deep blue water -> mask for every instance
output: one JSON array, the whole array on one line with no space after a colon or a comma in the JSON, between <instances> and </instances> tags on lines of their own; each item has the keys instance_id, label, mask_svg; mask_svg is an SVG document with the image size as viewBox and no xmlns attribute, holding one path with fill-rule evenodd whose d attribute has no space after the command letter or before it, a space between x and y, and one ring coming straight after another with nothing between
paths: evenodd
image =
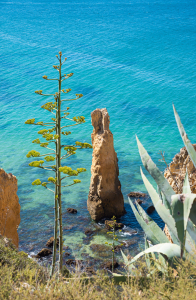
<instances>
[{"instance_id":1,"label":"deep blue water","mask_svg":"<svg viewBox=\"0 0 196 300\"><path fill-rule=\"evenodd\" d=\"M65 88L72 88L73 93L81 93L85 96L78 101L69 103L71 115L85 115L86 123L73 131L70 141L77 140L91 142L92 128L90 114L94 109L106 107L110 115L110 128L114 136L114 143L119 161L120 176L127 214L120 220L126 224L126 228L120 239L136 239L136 243L129 251L138 251L138 245L143 242L143 234L132 213L127 200L127 194L131 191L145 191L139 170L141 163L135 139L135 133L163 172L165 167L160 161L159 150L165 151L165 156L168 163L183 145L175 121L171 105L174 103L191 141L196 142L194 127L196 122L194 115L196 95L196 1L163 0L101 1L94 0L50 1L46 0L34 1L0 1L0 84L1 88L0 99L1 106L0 113L0 166L8 172L12 172L18 179L18 194L21 206L21 223L19 228L20 248L31 253L36 253L53 233L53 195L39 187L32 186L31 182L37 178L48 178L50 174L29 167L26 155L29 150L37 148L30 142L38 137L36 127L23 124L27 119L35 117L40 120L47 120L51 115L39 107L47 101L33 92L40 89L50 92L55 92L55 83L42 80L42 75L55 76L55 71L51 66L57 63L55 55L61 50L67 59L64 73L73 72L74 76L66 82ZM86 206L90 181L91 149L79 152L66 163L76 167L87 167L87 172L81 175L82 183L65 190L63 200L64 218L64 234L65 244L70 246L70 253L78 258L85 252L93 255L88 245L89 240L84 244L84 228L94 228L95 224L90 219ZM90 243L102 243L107 239L101 224ZM77 215L66 214L66 208L71 206L79 210ZM132 227L138 232L134 237L126 234ZM154 212L153 216L162 227L163 225ZM151 203L149 198L144 205L145 209Z\"/></svg>"}]
</instances>

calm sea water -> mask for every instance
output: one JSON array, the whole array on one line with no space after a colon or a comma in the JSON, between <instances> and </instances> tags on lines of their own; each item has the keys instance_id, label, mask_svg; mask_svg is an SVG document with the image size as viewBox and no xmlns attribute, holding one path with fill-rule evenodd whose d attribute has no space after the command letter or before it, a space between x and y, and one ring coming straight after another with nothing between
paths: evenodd
<instances>
[{"instance_id":1,"label":"calm sea water","mask_svg":"<svg viewBox=\"0 0 196 300\"><path fill-rule=\"evenodd\" d=\"M72 115L85 115L86 123L73 131L70 141L76 140L90 142L92 129L90 114L94 109L106 107L110 115L110 128L114 136L114 143L119 161L120 176L127 214L120 220L127 225L119 238L123 240L134 240L135 244L125 251L138 252L138 245L143 242L143 234L132 213L127 200L127 194L131 191L145 191L139 170L141 163L135 139L135 133L163 172L165 167L160 161L159 150L165 151L165 156L168 163L183 145L175 121L172 109L172 102L174 103L191 141L196 142L195 132L196 122L195 118L196 82L196 58L195 54L196 44L196 1L158 0L106 1L90 0L54 1L50 0L0 1L0 84L1 88L0 97L0 167L16 176L18 180L18 194L21 206L21 223L19 228L20 248L32 254L41 249L47 240L53 233L53 195L39 187L32 186L31 182L37 178L45 179L51 174L28 166L29 161L25 156L30 149L38 149L30 142L37 137L37 127L25 125L24 120L35 117L39 120L47 120L51 115L39 107L47 101L33 92L38 89L54 93L56 88L54 83L42 80L42 75L55 76L55 71L51 66L56 63L56 55L60 51L68 58L64 68L64 73L73 72L74 76L66 81L65 88L72 88L73 93L83 93L84 97L77 101L69 104ZM87 211L86 203L89 187L92 150L80 151L66 163L74 167L87 167L87 172L81 175L82 184L65 189L63 196L63 216L65 245L69 246L70 257L82 258L89 255L96 257L89 244L105 243L107 238L102 224L97 225L92 222ZM90 239L86 239L84 232L86 228L96 229L96 234ZM69 215L66 211L67 206L78 209L78 215ZM130 234L131 227L139 232L134 236ZM142 207L147 208L151 203L149 198ZM163 226L155 212L152 217Z\"/></svg>"}]
</instances>

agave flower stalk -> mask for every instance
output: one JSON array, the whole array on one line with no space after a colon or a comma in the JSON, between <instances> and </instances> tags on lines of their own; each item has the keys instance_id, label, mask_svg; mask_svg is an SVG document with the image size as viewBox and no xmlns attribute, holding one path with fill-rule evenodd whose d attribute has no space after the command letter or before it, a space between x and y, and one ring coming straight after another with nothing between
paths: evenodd
<instances>
[{"instance_id":1,"label":"agave flower stalk","mask_svg":"<svg viewBox=\"0 0 196 300\"><path fill-rule=\"evenodd\" d=\"M63 160L75 154L77 149L92 148L91 144L76 141L74 145L67 145L62 142L62 136L66 137L72 133L69 131L62 131L63 128L75 126L85 122L85 118L81 116L70 118L69 115L69 107L62 110L61 106L64 101L73 101L82 97L82 94L76 94L76 97L69 99L62 99L61 95L69 93L71 89L62 90L62 82L72 76L73 73L62 75L62 66L66 60L66 58L62 62L62 54L60 51L56 56L60 64L52 66L58 71L58 78L49 79L45 74L42 78L46 80L58 81L58 92L51 94L44 94L42 90L35 91L36 94L44 96L54 96L54 102L48 102L41 106L41 107L55 116L51 118L51 122L35 122L35 118L28 120L24 123L28 124L37 125L50 128L37 131L46 141L42 143L39 138L32 141L33 143L38 144L43 148L49 149L51 152L43 154L35 150L30 150L26 157L44 157L45 161L43 160L34 161L29 164L32 167L37 167L49 171L53 171L56 175L53 177L49 177L47 182L43 182L39 179L34 180L33 185L41 185L50 191L54 193L54 232L53 255L51 272L51 276L54 274L56 261L57 237L59 235L59 256L58 271L62 273L63 255L63 240L62 217L62 199L61 188L71 186L81 182L80 180L74 179L72 183L68 182L66 185L62 185L63 180L67 180L69 177L76 176L80 173L87 170L84 168L78 168L77 170L73 170L72 168L62 164ZM55 165L42 165L45 163L55 161ZM62 121L72 122L72 124L69 123L63 126L61 126ZM62 150L65 150L66 154L61 154ZM55 144L55 149L50 145ZM65 176L61 177L61 173L65 174ZM54 189L48 186L54 185Z\"/></svg>"},{"instance_id":2,"label":"agave flower stalk","mask_svg":"<svg viewBox=\"0 0 196 300\"><path fill-rule=\"evenodd\" d=\"M61 69L62 63L61 58L62 54L60 51L59 56L59 78L58 82L59 84L57 100L57 104L56 117L57 121L56 128L56 133L58 137L56 144L56 151L57 155L56 160L57 180L57 184L58 208L58 212L59 232L59 270L62 270L62 264L63 244L63 239L62 220L62 212L61 193L61 174L59 170L61 166L61 84L62 80L61 73Z\"/></svg>"}]
</instances>

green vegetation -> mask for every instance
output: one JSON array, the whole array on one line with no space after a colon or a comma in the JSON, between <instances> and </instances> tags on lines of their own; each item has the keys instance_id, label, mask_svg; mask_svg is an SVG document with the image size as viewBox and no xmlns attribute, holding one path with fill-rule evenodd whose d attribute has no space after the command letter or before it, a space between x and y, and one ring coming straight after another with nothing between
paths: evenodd
<instances>
[{"instance_id":1,"label":"green vegetation","mask_svg":"<svg viewBox=\"0 0 196 300\"><path fill-rule=\"evenodd\" d=\"M141 170L141 175L147 190L158 213L167 227L172 243L161 229L146 213L136 201L136 208L129 198L130 204L138 222L146 233L145 250L129 260L121 250L125 270L123 274L114 273L114 266L115 244L119 243L115 232L116 226L116 219L114 215L108 234L112 237L112 242L108 243L112 249L112 272L101 271L92 276L87 275L89 270L76 268L75 272L71 272L62 264L63 246L61 188L71 186L81 182L78 178L70 182L69 179L86 171L85 167L74 170L69 166L61 164L63 160L75 154L78 149L93 148L90 144L76 141L74 145L70 145L63 140L72 133L69 131L62 131L63 128L75 126L85 122L85 118L81 115L70 118L69 107L62 109L62 102L67 101L73 101L81 98L83 94L76 94L76 98L62 99L62 94L68 94L72 89L62 89L62 82L72 76L73 73L62 75L62 66L66 60L62 61L62 53L56 56L60 64L52 67L59 72L59 77L50 79L45 74L42 79L56 81L58 85L58 92L51 94L44 94L41 89L34 92L39 95L54 97L54 101L45 103L41 107L55 116L51 118L51 122L35 121L35 118L29 119L24 123L48 128L37 131L44 141L37 138L31 142L49 150L49 153L42 154L35 150L30 150L26 156L30 158L45 158L30 162L29 166L38 168L53 172L53 176L48 177L47 181L42 181L38 178L33 181L31 185L39 185L51 191L54 195L55 210L54 221L54 235L52 267L50 271L45 267L39 265L24 252L19 252L7 238L0 236L0 299L67 299L106 300L117 299L121 300L138 299L196 299L196 293L196 194L192 194L190 187L187 172L184 180L183 193L176 195L166 179L154 163L137 137L138 146L143 165L158 184L158 191L155 190ZM196 167L196 152L188 138L174 106L174 113L179 130L185 145L195 167ZM57 246L57 234L59 230L59 259L58 270L55 270ZM68 124L62 126L62 121L68 121ZM64 179L69 180L66 184L62 184Z\"/></svg>"},{"instance_id":2,"label":"green vegetation","mask_svg":"<svg viewBox=\"0 0 196 300\"><path fill-rule=\"evenodd\" d=\"M153 246L149 248L149 244L146 239L146 250L138 254L129 262L123 253L123 256L130 273L134 274L135 270L133 263L143 255L145 255L147 264L150 268L149 258L153 257L157 267L162 273L167 272L168 262L172 267L174 258L186 259L188 252L191 256L192 261L195 261L196 251L196 217L195 213L196 205L196 194L191 193L187 171L184 181L182 194L175 194L175 193L164 176L154 163L149 155L137 137L138 147L142 162L147 171L152 175L158 186L159 193L155 190L141 170L142 178L151 199L157 212L167 226L171 238L173 242L172 244L168 238L155 222L149 217L138 203L136 203L137 211L131 200L129 200L133 211L137 220L145 232L147 238ZM196 168L196 153L186 134L174 106L174 112L177 124L181 135L188 152ZM157 258L154 253L160 253Z\"/></svg>"},{"instance_id":3,"label":"green vegetation","mask_svg":"<svg viewBox=\"0 0 196 300\"><path fill-rule=\"evenodd\" d=\"M116 223L116 218L114 215L111 220L112 220L112 221L111 225L109 222L108 224L111 229L111 231L109 231L106 233L112 237L112 243L105 242L105 244L107 244L111 246L112 246L112 274L114 271L114 265L115 249L115 242L118 242L118 239L116 233L115 235ZM120 229L119 232L121 231Z\"/></svg>"},{"instance_id":4,"label":"green vegetation","mask_svg":"<svg viewBox=\"0 0 196 300\"><path fill-rule=\"evenodd\" d=\"M127 277L126 281L119 283L107 274L103 272L98 272L95 276L89 277L84 273L75 273L68 277L66 271L64 276L57 277L54 275L51 280L47 269L40 266L31 259L30 260L24 252L18 252L8 239L0 237L0 299L17 299L27 300L31 299L50 300L54 299L58 300L63 299L68 300L72 299L77 300L83 299L88 300L127 300L131 299L135 300L142 299L169 299L174 300L185 299L194 300L196 295L196 266L189 261L191 260L181 261L183 260L176 261L176 273L174 274L173 269L169 266L167 274L161 274L155 267L153 272L148 276L145 262L139 261L137 271L134 277Z\"/></svg>"},{"instance_id":5,"label":"green vegetation","mask_svg":"<svg viewBox=\"0 0 196 300\"><path fill-rule=\"evenodd\" d=\"M49 149L51 153L40 154L40 152L33 150L29 151L27 155L28 158L35 157L44 157L45 161L41 160L32 161L29 166L43 169L54 173L54 177L49 177L47 182L42 182L39 178L33 181L32 185L40 185L54 193L55 211L54 220L54 232L53 255L53 259L51 273L52 276L55 270L56 256L57 232L59 229L59 264L58 266L59 272L62 272L63 262L62 256L63 254L63 238L62 221L61 188L71 186L81 182L79 179L74 179L73 181L63 185L62 181L70 177L77 176L82 172L86 172L86 168L77 168L77 170L72 170L72 168L64 165L62 165L62 161L75 154L77 149L92 148L91 144L76 141L74 145L69 145L64 138L72 133L69 131L61 131L66 128L76 126L85 122L85 118L81 116L70 118L69 107L62 109L62 103L66 101L74 101L82 97L82 94L76 94L76 97L69 99L62 99L62 95L69 93L72 89L62 89L62 82L71 77L74 73L62 74L62 66L66 60L66 57L62 62L62 54L61 52L56 56L60 64L53 66L54 69L58 71L58 78L49 79L45 74L42 78L48 81L56 81L58 85L58 92L51 94L45 94L40 90L35 91L36 94L44 96L51 96L54 98L54 102L48 102L41 106L44 109L50 112L53 116L50 122L42 122L44 121L35 122L35 118L28 120L24 123L28 124L41 126L48 128L37 131L40 136L47 141L43 142L38 138L31 142L39 145L43 148ZM62 121L68 121L69 123L62 126ZM66 152L62 154L62 149ZM61 173L65 174L62 178ZM54 161L54 165L50 163Z\"/></svg>"}]
</instances>

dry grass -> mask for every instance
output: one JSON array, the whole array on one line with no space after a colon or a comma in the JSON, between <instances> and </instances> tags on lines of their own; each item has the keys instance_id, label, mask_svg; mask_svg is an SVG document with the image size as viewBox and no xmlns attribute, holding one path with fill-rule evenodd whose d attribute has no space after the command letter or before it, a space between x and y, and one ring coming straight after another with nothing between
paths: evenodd
<instances>
[{"instance_id":1,"label":"dry grass","mask_svg":"<svg viewBox=\"0 0 196 300\"><path fill-rule=\"evenodd\" d=\"M172 269L169 269L167 276L161 274L157 272L148 277L145 271L145 265L141 261L138 271L138 276L129 278L126 283L117 284L103 272L99 272L88 280L84 278L85 274L77 273L74 276L75 278L54 277L49 281L48 270L40 267L30 259L23 253L18 252L11 245L6 245L0 238L0 299L34 299L47 300L51 299L80 300L107 300L151 299L169 299L173 300L185 299L196 300L196 266L188 260L184 262L177 262L177 276L175 276Z\"/></svg>"}]
</instances>

